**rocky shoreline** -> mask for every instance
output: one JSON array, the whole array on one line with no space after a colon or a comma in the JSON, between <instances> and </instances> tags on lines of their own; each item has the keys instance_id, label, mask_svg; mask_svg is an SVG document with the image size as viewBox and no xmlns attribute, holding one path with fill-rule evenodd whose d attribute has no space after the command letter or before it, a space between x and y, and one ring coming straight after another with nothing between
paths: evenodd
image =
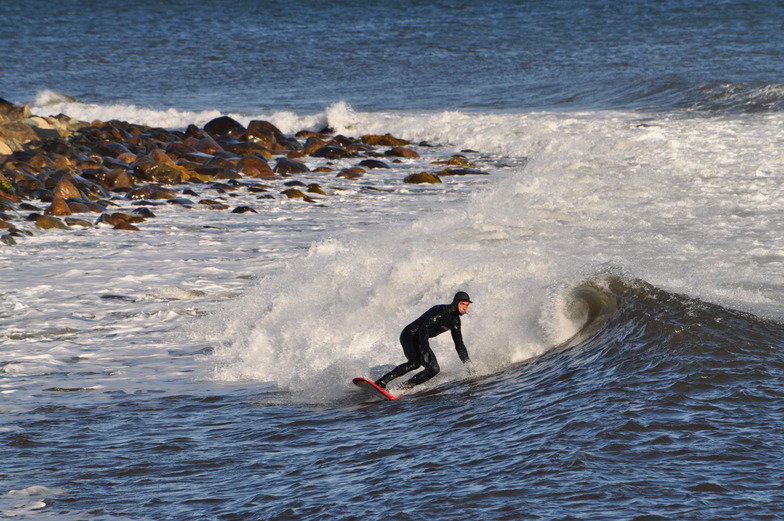
<instances>
[{"instance_id":1,"label":"rocky shoreline","mask_svg":"<svg viewBox=\"0 0 784 521\"><path fill-rule=\"evenodd\" d=\"M245 190L258 193L259 198L294 198L312 202L330 195L319 183L298 181L297 175L323 175L325 182L336 177L351 180L362 178L375 169L388 169L421 158L417 150L430 145L423 143L415 145L391 135L367 135L356 138L336 135L328 129L317 132L305 130L287 136L268 121L252 121L246 126L227 116L217 117L200 128L192 124L181 132L118 121L86 123L63 115L44 117L33 115L28 107L15 105L0 99L0 244L14 245L17 238L34 234L38 230L109 225L118 230L139 230L138 225L156 215L144 202L162 201L190 206L197 204L220 210L230 210L227 201L210 199L190 200L206 188L228 191ZM445 175L484 175L462 153L430 164L434 171L401 174L401 183L439 183ZM240 206L231 209L233 213L258 212L255 208ZM334 163L349 160L353 166L338 168ZM132 205L133 210L115 211Z\"/></svg>"}]
</instances>

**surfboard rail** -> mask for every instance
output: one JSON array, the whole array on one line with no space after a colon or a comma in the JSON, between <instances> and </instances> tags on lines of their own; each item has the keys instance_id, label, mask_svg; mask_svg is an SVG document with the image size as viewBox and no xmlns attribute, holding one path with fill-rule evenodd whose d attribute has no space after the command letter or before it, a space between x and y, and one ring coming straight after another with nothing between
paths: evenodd
<instances>
[{"instance_id":1,"label":"surfboard rail","mask_svg":"<svg viewBox=\"0 0 784 521\"><path fill-rule=\"evenodd\" d=\"M371 380L364 377L356 377L351 381L357 386L371 394L384 400L396 400L397 398L380 387Z\"/></svg>"}]
</instances>

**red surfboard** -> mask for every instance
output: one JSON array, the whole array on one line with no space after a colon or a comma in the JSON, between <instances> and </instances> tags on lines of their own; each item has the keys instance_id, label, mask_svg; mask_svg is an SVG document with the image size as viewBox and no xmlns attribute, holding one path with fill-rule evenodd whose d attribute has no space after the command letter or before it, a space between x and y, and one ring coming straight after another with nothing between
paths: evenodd
<instances>
[{"instance_id":1,"label":"red surfboard","mask_svg":"<svg viewBox=\"0 0 784 521\"><path fill-rule=\"evenodd\" d=\"M362 377L357 377L352 380L355 385L361 388L374 395L385 400L396 400L398 397L393 396L377 385L372 381L366 378Z\"/></svg>"}]
</instances>

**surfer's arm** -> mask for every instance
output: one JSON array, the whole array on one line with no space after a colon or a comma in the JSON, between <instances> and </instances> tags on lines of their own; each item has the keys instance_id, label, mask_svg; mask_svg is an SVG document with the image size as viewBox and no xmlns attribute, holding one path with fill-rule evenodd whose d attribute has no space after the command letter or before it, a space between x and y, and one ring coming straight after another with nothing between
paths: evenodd
<instances>
[{"instance_id":1,"label":"surfer's arm","mask_svg":"<svg viewBox=\"0 0 784 521\"><path fill-rule=\"evenodd\" d=\"M459 322L451 328L451 333L455 346L458 355L460 359L464 364L470 361L466 346L463 341Z\"/></svg>"}]
</instances>

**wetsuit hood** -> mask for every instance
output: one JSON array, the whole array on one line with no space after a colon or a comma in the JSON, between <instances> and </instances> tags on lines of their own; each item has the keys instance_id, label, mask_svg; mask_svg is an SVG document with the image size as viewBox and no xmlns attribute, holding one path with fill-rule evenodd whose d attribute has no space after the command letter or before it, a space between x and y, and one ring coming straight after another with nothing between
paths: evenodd
<instances>
[{"instance_id":1,"label":"wetsuit hood","mask_svg":"<svg viewBox=\"0 0 784 521\"><path fill-rule=\"evenodd\" d=\"M453 299L452 304L456 306L458 302L466 302L471 303L470 297L467 293L463 291L458 291L455 295Z\"/></svg>"}]
</instances>

